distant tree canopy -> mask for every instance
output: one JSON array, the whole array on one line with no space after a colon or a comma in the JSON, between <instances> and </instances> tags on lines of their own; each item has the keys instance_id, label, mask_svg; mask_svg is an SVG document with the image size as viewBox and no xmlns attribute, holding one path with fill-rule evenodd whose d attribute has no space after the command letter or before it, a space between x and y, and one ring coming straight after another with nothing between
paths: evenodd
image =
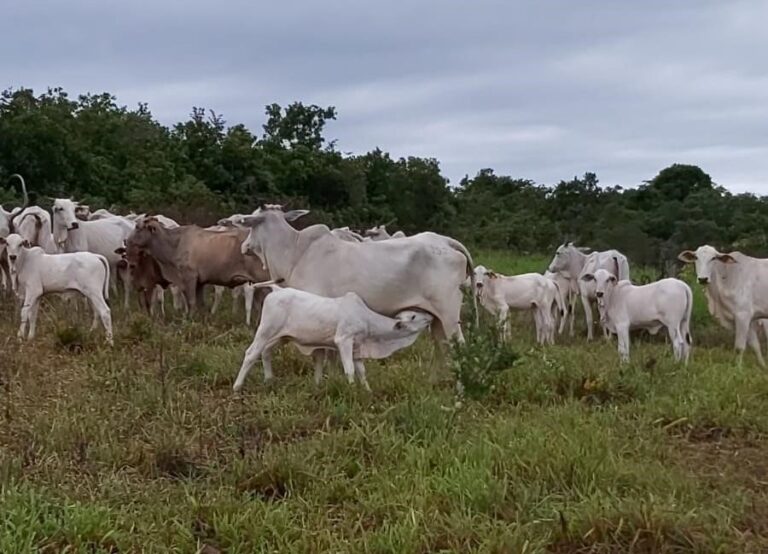
<instances>
[{"instance_id":1,"label":"distant tree canopy","mask_svg":"<svg viewBox=\"0 0 768 554\"><path fill-rule=\"evenodd\" d=\"M68 196L96 207L163 213L183 221L207 224L233 212L249 212L262 202L280 202L312 209L314 221L360 228L393 220L392 228L411 233L428 230L450 234L474 247L499 248L522 252L548 252L565 239L596 248L614 247L624 251L634 263L653 264L664 272L680 250L707 243L760 256L768 255L768 198L747 194L734 195L713 182L710 176L697 166L674 164L637 188L601 187L594 172L546 187L525 179L498 175L491 169L481 169L473 178L466 177L455 187L449 187L437 160L413 157L395 159L378 148L361 155L343 155L325 135L327 122L336 119L336 108L296 103L284 107L277 104L266 105L266 119L260 136L240 124L230 126L218 113L194 107L188 120L167 128L155 120L145 103L132 110L120 105L111 94L82 95L73 100L60 88L36 95L31 89L8 90L0 95L0 202L19 201L19 192L6 185L9 175L20 172L27 180L34 202L46 207L49 197Z\"/></svg>"}]
</instances>

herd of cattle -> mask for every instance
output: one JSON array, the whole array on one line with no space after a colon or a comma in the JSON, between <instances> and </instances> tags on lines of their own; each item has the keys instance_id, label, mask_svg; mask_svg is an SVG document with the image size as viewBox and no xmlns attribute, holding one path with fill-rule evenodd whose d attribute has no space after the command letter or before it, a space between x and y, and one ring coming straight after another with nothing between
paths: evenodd
<instances>
[{"instance_id":1,"label":"herd of cattle","mask_svg":"<svg viewBox=\"0 0 768 554\"><path fill-rule=\"evenodd\" d=\"M363 360L383 358L411 344L429 326L439 354L446 339L464 340L460 324L464 287L469 287L477 315L477 301L497 318L507 336L509 310L532 310L538 343L549 344L569 325L573 336L576 302L580 299L585 316L588 339L593 339L595 305L604 336L617 335L620 359L628 360L631 329L667 330L675 360L688 362L692 343L690 328L693 295L686 282L670 278L639 286L631 284L628 259L618 251L589 252L568 242L559 246L546 272L504 276L474 263L467 249L455 239L431 232L389 235L384 224L359 234L346 227L335 229L316 224L299 231L289 224L309 212L302 210L283 211L279 205L266 205L247 215L233 215L208 228L179 224L163 215L117 215L104 210L91 211L88 207L64 198L53 199L52 212L29 205L21 177L25 204L9 212L0 207L0 263L2 284L22 299L19 337L34 338L40 299L44 294L80 292L93 307L93 327L101 322L110 345L113 341L109 294L121 282L127 308L132 290L138 291L140 304L151 313L164 312L164 291L170 288L176 308L191 313L203 308L204 286L215 286L214 311L226 287L244 297L248 324L254 302L260 309L259 327L244 359L234 387L238 391L255 361L262 359L265 379L272 379L271 349L280 342L292 341L302 353L313 356L316 381L322 378L323 364L330 351L338 354L347 379L368 387ZM748 342L763 366L758 330L768 319L768 262L738 253L721 253L709 245L679 254L683 262L694 263L699 283L703 285L710 313L726 328L735 330L735 344L740 360Z\"/></svg>"}]
</instances>

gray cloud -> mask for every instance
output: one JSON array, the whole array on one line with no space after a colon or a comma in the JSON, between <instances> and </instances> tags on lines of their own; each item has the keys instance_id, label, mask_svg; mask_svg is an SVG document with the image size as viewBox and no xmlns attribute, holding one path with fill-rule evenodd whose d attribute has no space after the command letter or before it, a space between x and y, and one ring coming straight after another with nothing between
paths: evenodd
<instances>
[{"instance_id":1,"label":"gray cloud","mask_svg":"<svg viewBox=\"0 0 768 554\"><path fill-rule=\"evenodd\" d=\"M699 0L628 2L547 0L497 1L419 0L381 4L349 0L264 2L224 1L215 4L194 0L113 2L74 0L67 2L14 3L6 8L0 26L4 53L0 67L5 86L62 86L72 93L111 91L126 105L146 101L159 119L168 125L187 116L192 106L205 106L223 114L227 121L260 130L265 103L299 100L338 107L339 117L327 130L343 151L361 153L378 146L395 154L437 157L452 183L484 167L549 184L594 170L604 184L635 186L672 162L700 164L717 182L733 190L768 194L768 35L764 31L768 5L760 0L723 2Z\"/></svg>"}]
</instances>

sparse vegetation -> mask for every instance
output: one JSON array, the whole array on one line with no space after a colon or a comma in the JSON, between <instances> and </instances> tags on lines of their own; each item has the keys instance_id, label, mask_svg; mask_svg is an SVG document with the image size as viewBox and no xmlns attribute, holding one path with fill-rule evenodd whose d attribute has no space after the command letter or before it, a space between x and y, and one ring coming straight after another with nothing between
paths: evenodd
<instances>
[{"instance_id":1,"label":"sparse vegetation","mask_svg":"<svg viewBox=\"0 0 768 554\"><path fill-rule=\"evenodd\" d=\"M579 335L550 348L535 347L528 314L514 318L511 349L518 356L514 363L503 362L470 340L482 360L494 359L493 386L456 404L455 380L448 370L432 378L432 346L426 338L386 362L368 363L372 393L345 384L340 367L331 366L320 388L313 384L311 363L287 346L275 355L276 384L266 387L257 370L240 396L230 390L251 332L225 308L216 317L190 322L174 314L165 322L150 322L135 310L128 314L113 300L116 347L104 347L99 333L65 341L55 322L86 330L91 314L65 316L66 307L52 298L34 343L20 344L13 337L0 342L0 553L33 552L491 552L759 552L768 550L768 410L768 378L748 354L741 369L735 365L729 337L710 321L698 296L693 362L687 367L674 364L663 337L635 336L631 364L618 366L615 345L600 339L587 345L577 318ZM541 268L541 259L513 260L497 253L482 253L476 260L505 273ZM3 336L15 337L17 315L6 309L0 313ZM82 351L61 346L80 342L86 346Z\"/></svg>"}]
</instances>

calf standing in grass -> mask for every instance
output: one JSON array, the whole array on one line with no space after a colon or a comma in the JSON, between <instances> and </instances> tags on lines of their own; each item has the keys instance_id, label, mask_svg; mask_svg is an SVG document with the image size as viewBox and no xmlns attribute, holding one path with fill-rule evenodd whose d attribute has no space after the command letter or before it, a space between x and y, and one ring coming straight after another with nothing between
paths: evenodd
<instances>
[{"instance_id":1,"label":"calf standing in grass","mask_svg":"<svg viewBox=\"0 0 768 554\"><path fill-rule=\"evenodd\" d=\"M619 356L622 361L628 361L630 347L629 330L634 329L648 329L653 335L662 327L666 327L672 345L674 357L678 361L688 361L691 349L690 322L693 302L691 288L681 280L668 278L647 285L639 286L632 285L628 280L618 281L615 275L604 269L599 269L593 273L582 274L581 279L587 282L594 282L601 320L608 330L617 335Z\"/></svg>"},{"instance_id":2,"label":"calf standing in grass","mask_svg":"<svg viewBox=\"0 0 768 554\"><path fill-rule=\"evenodd\" d=\"M39 247L29 248L30 244L15 233L0 239L0 244L5 244L12 276L18 284L18 295L23 298L21 313L21 323L18 334L19 338L24 338L25 329L29 324L28 339L34 338L40 299L44 294L77 291L84 295L90 302L94 311L93 330L99 317L106 333L106 339L109 344L113 343L111 316L110 310L107 304L110 273L109 264L104 256L88 252L82 252L59 254L47 254Z\"/></svg>"},{"instance_id":3,"label":"calf standing in grass","mask_svg":"<svg viewBox=\"0 0 768 554\"><path fill-rule=\"evenodd\" d=\"M562 314L564 310L560 293L557 285L553 280L538 273L531 273L512 276L503 276L487 269L483 266L476 266L475 271L477 294L483 307L498 318L498 323L502 326L505 339L509 334L509 310L533 310L537 342L554 344L555 322L552 316L552 306L556 303L558 311Z\"/></svg>"},{"instance_id":4,"label":"calf standing in grass","mask_svg":"<svg viewBox=\"0 0 768 554\"><path fill-rule=\"evenodd\" d=\"M384 316L371 310L357 294L351 292L339 298L329 298L291 288L279 288L271 281L257 286L271 286L272 292L264 299L261 322L252 343L247 350L233 389L237 392L242 388L245 378L256 361L261 357L264 367L264 377L267 382L273 378L271 363L271 349L282 341L292 341L304 354L312 354L315 362L315 381L319 383L322 376L322 355L325 350L338 350L347 380L353 384L355 372L366 390L370 390L366 377L363 359L369 358L376 359L386 358L396 351L411 345L422 331L430 326L433 320L431 315L424 312L405 310L398 312L394 318Z\"/></svg>"}]
</instances>

